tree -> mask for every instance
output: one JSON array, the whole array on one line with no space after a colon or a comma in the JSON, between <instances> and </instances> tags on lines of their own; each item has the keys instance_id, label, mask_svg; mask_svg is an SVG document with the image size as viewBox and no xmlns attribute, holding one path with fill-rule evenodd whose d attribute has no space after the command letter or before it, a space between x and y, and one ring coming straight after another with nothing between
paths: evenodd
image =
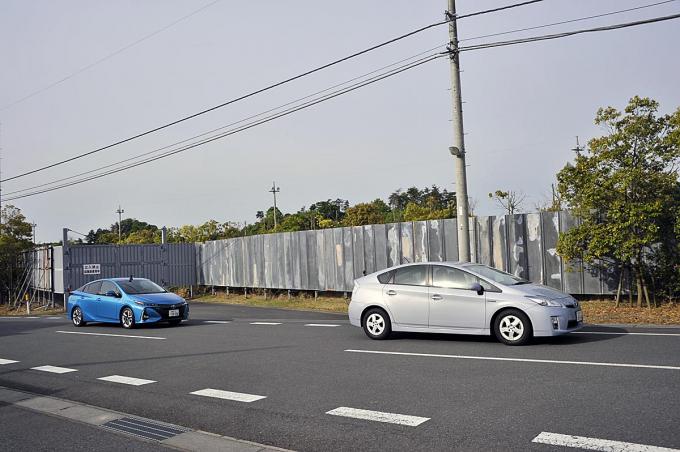
<instances>
[{"instance_id":1,"label":"tree","mask_svg":"<svg viewBox=\"0 0 680 452\"><path fill-rule=\"evenodd\" d=\"M568 165L558 173L558 189L562 199L580 220L580 225L560 235L557 251L565 259L582 259L587 263L595 265L600 260L619 266L617 305L620 297L624 268L630 272L637 288L637 305L641 306L644 298L650 308L650 270L666 274L670 281L678 281L680 277L680 261L678 257L678 239L680 212L678 169L680 162L680 108L670 115L659 115L657 101L636 96L631 98L623 113L611 107L598 109L594 123L605 128L609 134L589 140L587 153L578 155L574 165ZM660 284L664 284L659 278L654 278Z\"/></svg>"},{"instance_id":2,"label":"tree","mask_svg":"<svg viewBox=\"0 0 680 452\"><path fill-rule=\"evenodd\" d=\"M507 191L497 190L493 193L489 193L488 196L496 201L498 205L502 207L506 211L508 215L512 215L518 212L523 207L523 203L526 197L526 195L521 192L517 192L512 190Z\"/></svg>"},{"instance_id":3,"label":"tree","mask_svg":"<svg viewBox=\"0 0 680 452\"><path fill-rule=\"evenodd\" d=\"M370 203L360 203L348 208L345 214L345 218L343 222L344 226L356 226L372 224L381 224L385 223L390 213L390 208L382 199L377 199Z\"/></svg>"},{"instance_id":4,"label":"tree","mask_svg":"<svg viewBox=\"0 0 680 452\"><path fill-rule=\"evenodd\" d=\"M21 254L26 251L32 248L32 225L26 219L19 209L11 205L6 205L0 212L0 302L9 298L12 289L13 281L19 277L22 269L21 260Z\"/></svg>"}]
</instances>

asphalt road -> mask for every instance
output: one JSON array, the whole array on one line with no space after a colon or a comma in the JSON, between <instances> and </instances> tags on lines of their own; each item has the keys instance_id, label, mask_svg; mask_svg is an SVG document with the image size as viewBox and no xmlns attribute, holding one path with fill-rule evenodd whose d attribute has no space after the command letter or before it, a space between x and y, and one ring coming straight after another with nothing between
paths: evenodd
<instances>
[{"instance_id":1,"label":"asphalt road","mask_svg":"<svg viewBox=\"0 0 680 452\"><path fill-rule=\"evenodd\" d=\"M126 331L116 326L96 324L77 329L62 318L16 319L0 318L0 360L17 361L0 364L0 386L66 399L177 425L284 448L305 451L322 450L575 450L573 446L622 448L628 443L680 449L680 328L637 328L591 327L582 333L542 340L525 347L507 347L487 337L403 334L386 341L372 341L359 329L350 326L343 315L193 303L190 320L179 327L153 326ZM10 438L14 449L34 450L35 438L20 442L15 429ZM70 370L63 374L32 368L50 365ZM23 432L26 436L48 424L35 422ZM63 432L46 428L41 434L61 437ZM0 407L0 416L13 417L11 407ZM54 449L66 449L64 442L54 442ZM147 442L134 445L140 447L157 447Z\"/></svg>"}]
</instances>

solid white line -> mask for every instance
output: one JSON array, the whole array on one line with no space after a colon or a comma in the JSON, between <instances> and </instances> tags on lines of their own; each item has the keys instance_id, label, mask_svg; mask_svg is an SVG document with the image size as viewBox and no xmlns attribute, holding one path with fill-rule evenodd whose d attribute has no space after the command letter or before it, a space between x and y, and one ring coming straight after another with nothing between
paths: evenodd
<instances>
[{"instance_id":1,"label":"solid white line","mask_svg":"<svg viewBox=\"0 0 680 452\"><path fill-rule=\"evenodd\" d=\"M66 334L89 335L101 336L114 337L134 338L149 339L160 340L164 340L167 338L161 337L147 336L125 335L118 334L96 333L79 332L71 331L55 331L58 333Z\"/></svg>"},{"instance_id":2,"label":"solid white line","mask_svg":"<svg viewBox=\"0 0 680 452\"><path fill-rule=\"evenodd\" d=\"M339 407L325 413L331 415L347 417L366 420L412 426L417 426L429 420L429 418L391 413L359 409L347 407Z\"/></svg>"},{"instance_id":3,"label":"solid white line","mask_svg":"<svg viewBox=\"0 0 680 452\"><path fill-rule=\"evenodd\" d=\"M347 349L346 352L374 354L399 355L404 356L432 357L443 358L499 361L522 362L536 363L559 364L584 365L593 366L636 368L663 369L664 370L680 370L680 367L673 366L653 365L618 363L599 362L577 361L567 361L523 358L490 357L484 356L454 355L419 353L395 352L382 351L360 350Z\"/></svg>"},{"instance_id":4,"label":"solid white line","mask_svg":"<svg viewBox=\"0 0 680 452\"><path fill-rule=\"evenodd\" d=\"M319 324L309 323L311 324L306 324L303 326L312 327L338 327L342 325L337 324Z\"/></svg>"},{"instance_id":5,"label":"solid white line","mask_svg":"<svg viewBox=\"0 0 680 452\"><path fill-rule=\"evenodd\" d=\"M45 366L34 367L30 369L41 371L60 374L78 371L76 369L72 369L68 368L53 366L49 365L45 365Z\"/></svg>"},{"instance_id":6,"label":"solid white line","mask_svg":"<svg viewBox=\"0 0 680 452\"><path fill-rule=\"evenodd\" d=\"M273 322L252 322L249 324L254 325L281 325L281 323Z\"/></svg>"},{"instance_id":7,"label":"solid white line","mask_svg":"<svg viewBox=\"0 0 680 452\"><path fill-rule=\"evenodd\" d=\"M589 334L612 335L633 335L654 336L680 336L680 333L659 333L637 332L605 332L583 331L571 332L571 334Z\"/></svg>"},{"instance_id":8,"label":"solid white line","mask_svg":"<svg viewBox=\"0 0 680 452\"><path fill-rule=\"evenodd\" d=\"M63 317L47 317L47 319L54 320L61 320L65 318Z\"/></svg>"},{"instance_id":9,"label":"solid white line","mask_svg":"<svg viewBox=\"0 0 680 452\"><path fill-rule=\"evenodd\" d=\"M20 361L5 359L0 358L0 365L4 365L11 364L19 362Z\"/></svg>"},{"instance_id":10,"label":"solid white line","mask_svg":"<svg viewBox=\"0 0 680 452\"><path fill-rule=\"evenodd\" d=\"M578 436L566 435L547 432L542 432L531 442L560 446L577 448L591 450L613 452L678 452L679 450L675 449L638 444Z\"/></svg>"},{"instance_id":11,"label":"solid white line","mask_svg":"<svg viewBox=\"0 0 680 452\"><path fill-rule=\"evenodd\" d=\"M191 392L190 394L202 396L249 403L266 398L266 396L264 396L226 391L208 388L202 390Z\"/></svg>"},{"instance_id":12,"label":"solid white line","mask_svg":"<svg viewBox=\"0 0 680 452\"><path fill-rule=\"evenodd\" d=\"M139 386L156 382L157 381L129 377L117 375L112 375L110 376L97 378L100 380L111 382L131 385L135 386Z\"/></svg>"},{"instance_id":13,"label":"solid white line","mask_svg":"<svg viewBox=\"0 0 680 452\"><path fill-rule=\"evenodd\" d=\"M203 322L205 323L218 324L226 324L230 323L230 321L226 321L212 320L207 320Z\"/></svg>"}]
</instances>

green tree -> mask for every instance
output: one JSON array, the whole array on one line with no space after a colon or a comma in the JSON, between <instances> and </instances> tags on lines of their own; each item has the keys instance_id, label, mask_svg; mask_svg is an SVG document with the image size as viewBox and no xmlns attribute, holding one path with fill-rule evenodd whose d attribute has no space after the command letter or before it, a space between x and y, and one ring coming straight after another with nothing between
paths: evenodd
<instances>
[{"instance_id":1,"label":"green tree","mask_svg":"<svg viewBox=\"0 0 680 452\"><path fill-rule=\"evenodd\" d=\"M523 208L523 203L526 197L526 195L521 192L510 190L507 191L497 190L493 193L489 193L488 196L496 201L496 203L504 209L508 215L513 215Z\"/></svg>"},{"instance_id":2,"label":"green tree","mask_svg":"<svg viewBox=\"0 0 680 452\"><path fill-rule=\"evenodd\" d=\"M637 289L637 305L641 306L644 298L650 307L650 269L661 269L675 281L680 280L680 262L678 258L678 239L680 211L680 197L678 193L678 167L680 163L680 109L669 115L659 115L657 101L636 96L631 99L623 112L611 107L598 109L594 123L609 131L606 135L589 140L587 153L578 155L574 165L568 165L558 173L558 188L561 198L581 221L578 226L560 235L557 251L565 259L583 259L586 263L595 265L601 260L627 269L632 273ZM620 271L617 294L617 304L620 296L623 271ZM659 278L653 279L662 285Z\"/></svg>"},{"instance_id":3,"label":"green tree","mask_svg":"<svg viewBox=\"0 0 680 452\"><path fill-rule=\"evenodd\" d=\"M348 208L345 213L345 217L342 223L346 226L356 226L372 224L381 224L385 223L390 215L390 208L382 199L377 199L370 203L360 203Z\"/></svg>"},{"instance_id":4,"label":"green tree","mask_svg":"<svg viewBox=\"0 0 680 452\"><path fill-rule=\"evenodd\" d=\"M19 209L11 205L6 205L0 212L1 221L0 228L0 303L8 299L10 294L13 289L13 282L19 278L23 269L21 262L21 253L32 248L32 226L26 219Z\"/></svg>"}]
</instances>

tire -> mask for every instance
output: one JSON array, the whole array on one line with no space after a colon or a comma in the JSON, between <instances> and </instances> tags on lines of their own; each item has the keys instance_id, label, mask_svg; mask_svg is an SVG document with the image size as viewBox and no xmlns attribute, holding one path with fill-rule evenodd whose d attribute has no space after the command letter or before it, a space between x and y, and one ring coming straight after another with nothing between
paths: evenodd
<instances>
[{"instance_id":1,"label":"tire","mask_svg":"<svg viewBox=\"0 0 680 452\"><path fill-rule=\"evenodd\" d=\"M171 320L168 322L170 326L176 326L180 325L181 321L181 319L177 319L175 320Z\"/></svg>"},{"instance_id":2,"label":"tire","mask_svg":"<svg viewBox=\"0 0 680 452\"><path fill-rule=\"evenodd\" d=\"M123 328L127 329L131 329L135 327L135 320L134 313L131 308L126 306L120 313L120 323Z\"/></svg>"},{"instance_id":3,"label":"tire","mask_svg":"<svg viewBox=\"0 0 680 452\"><path fill-rule=\"evenodd\" d=\"M493 328L496 338L501 342L507 345L525 345L532 339L533 331L531 323L528 317L521 311L514 309L510 309L502 312L495 318Z\"/></svg>"},{"instance_id":4,"label":"tire","mask_svg":"<svg viewBox=\"0 0 680 452\"><path fill-rule=\"evenodd\" d=\"M363 315L362 326L365 333L370 339L379 340L385 339L391 334L391 323L389 317L385 311L379 308L372 308Z\"/></svg>"},{"instance_id":5,"label":"tire","mask_svg":"<svg viewBox=\"0 0 680 452\"><path fill-rule=\"evenodd\" d=\"M82 311L80 307L75 307L72 312L72 321L74 326L79 327L85 326L87 324L83 319L83 315Z\"/></svg>"}]
</instances>

